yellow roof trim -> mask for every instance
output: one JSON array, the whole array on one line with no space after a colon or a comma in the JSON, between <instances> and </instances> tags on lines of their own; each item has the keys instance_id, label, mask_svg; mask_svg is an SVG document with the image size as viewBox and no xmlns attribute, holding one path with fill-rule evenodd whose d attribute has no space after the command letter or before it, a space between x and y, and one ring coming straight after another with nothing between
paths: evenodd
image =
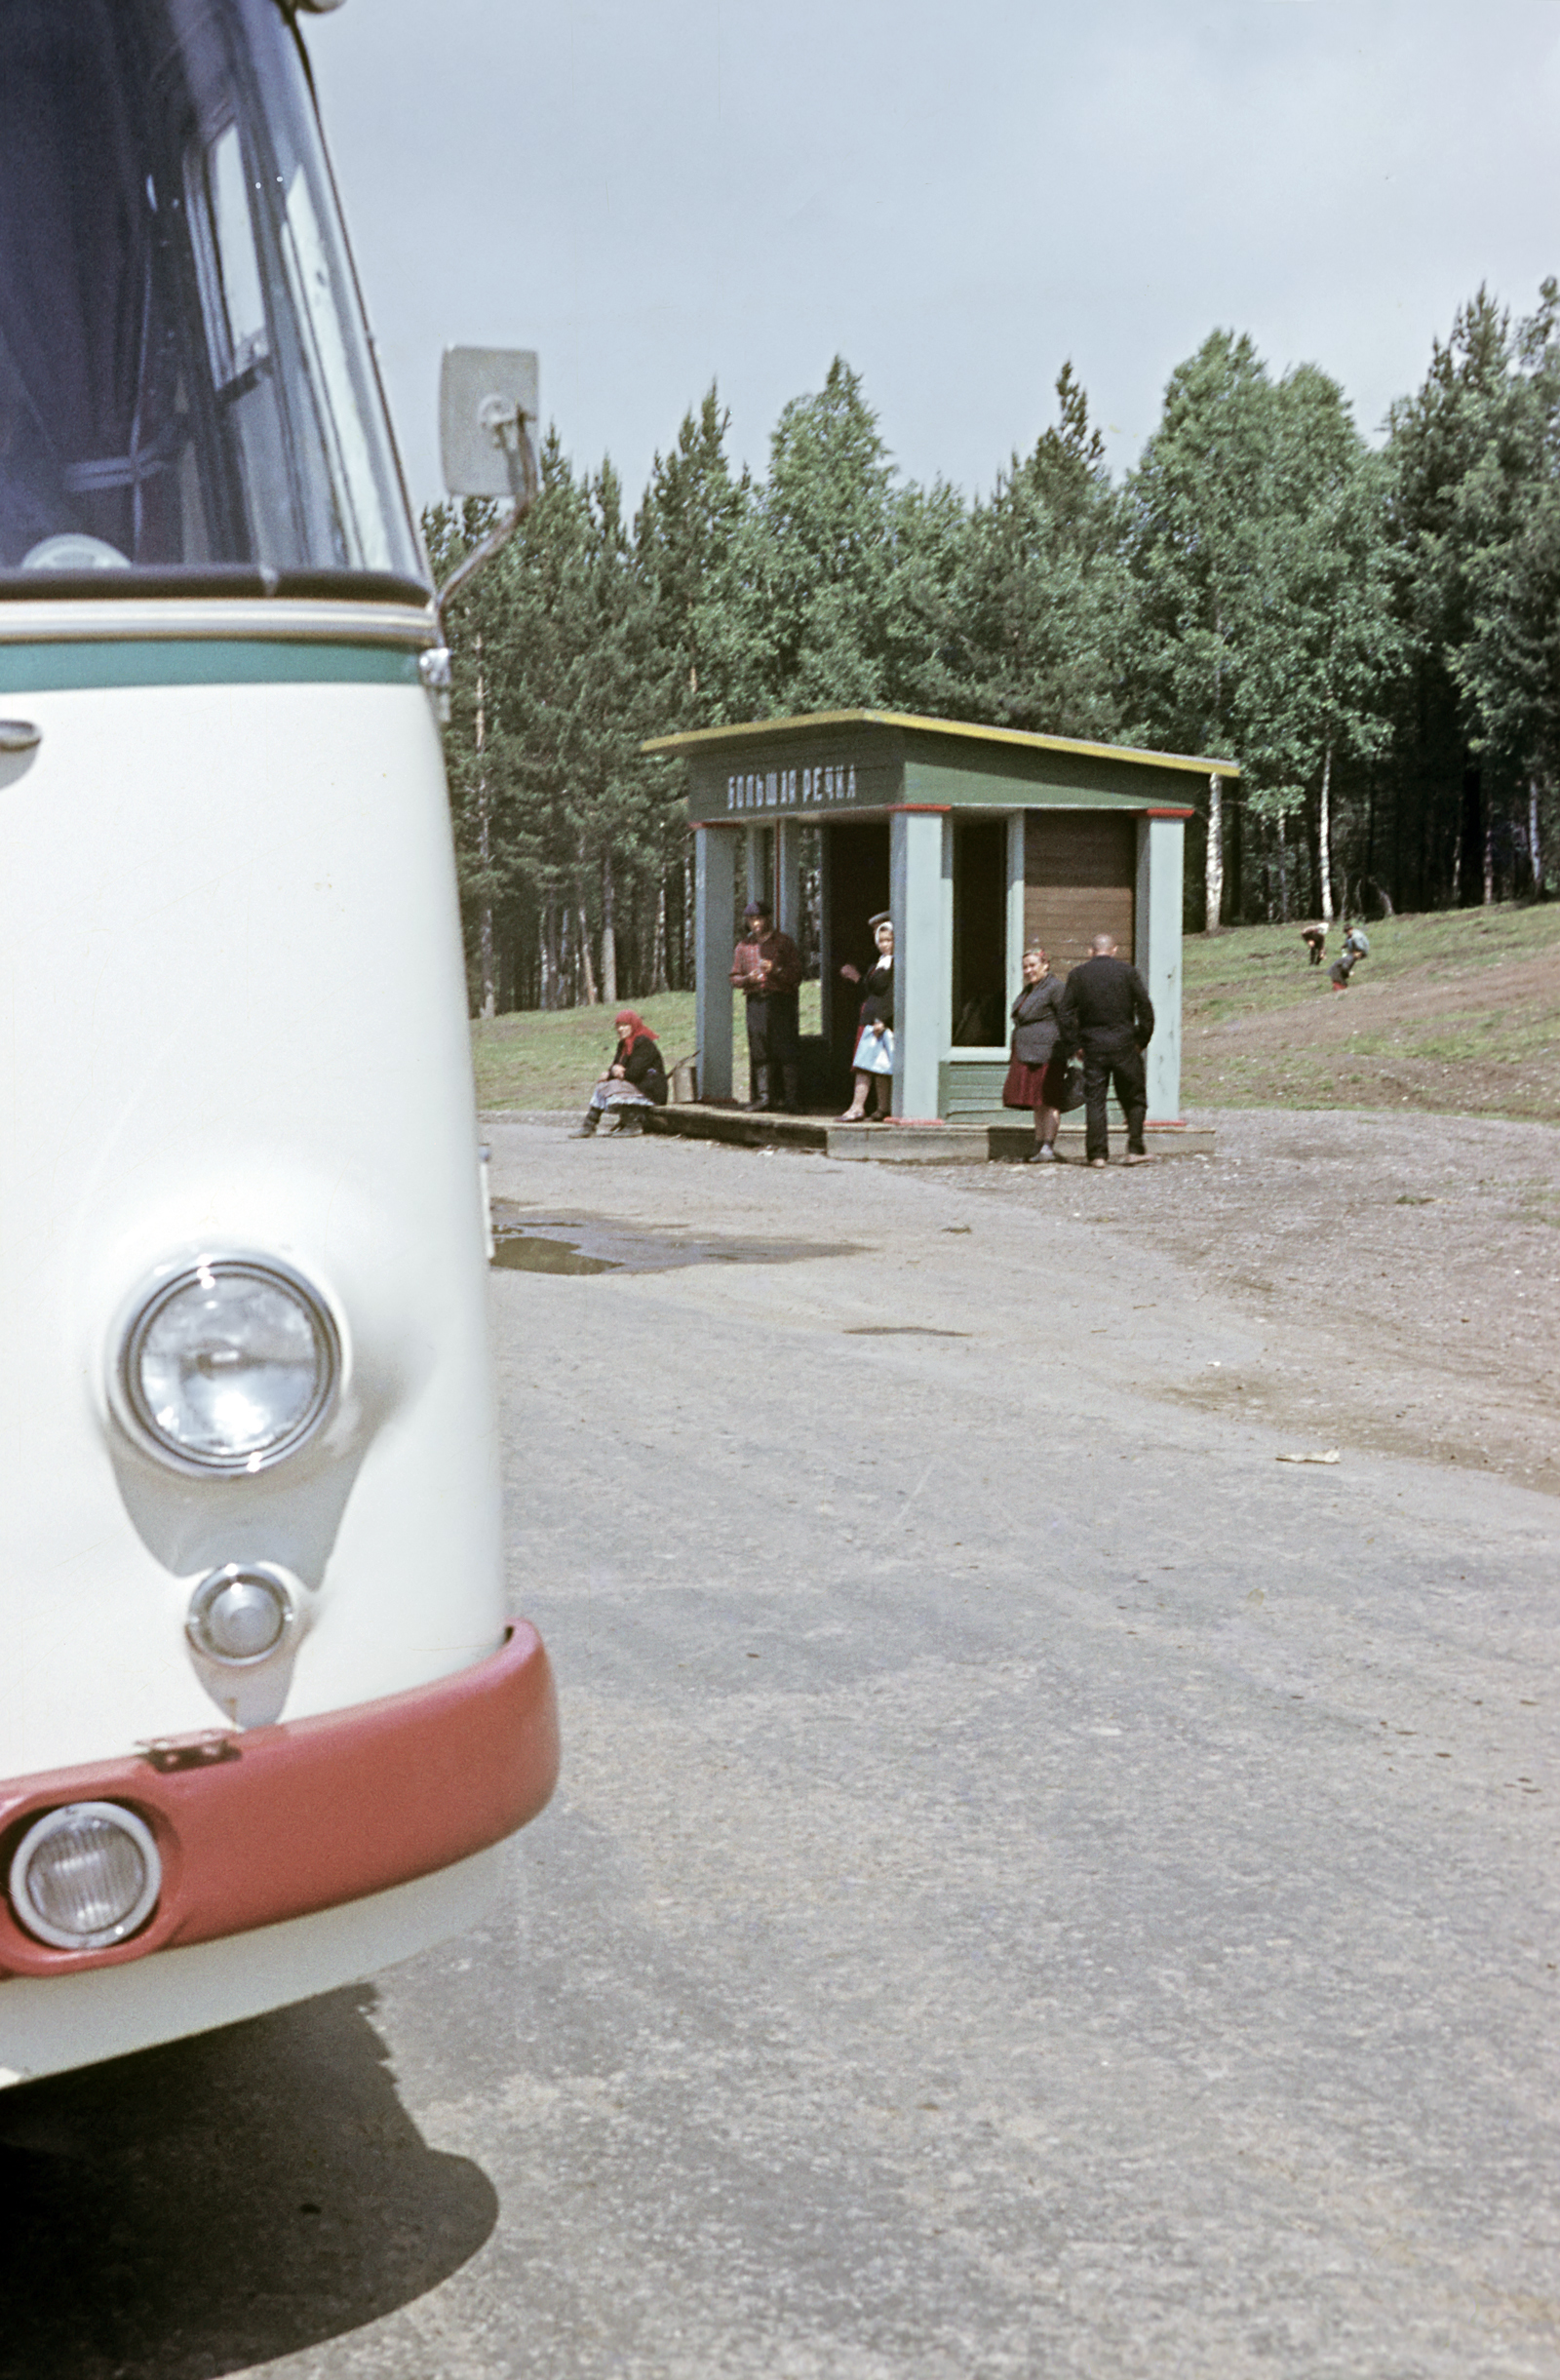
<instances>
[{"instance_id":1,"label":"yellow roof trim","mask_svg":"<svg viewBox=\"0 0 1560 2380\"><path fill-rule=\"evenodd\" d=\"M919 716L869 710L841 710L781 718L683 732L644 741L639 749L647 754L683 754L737 739L784 730L876 724L1092 758L1139 762L1234 779L1241 775L1240 764L1227 760L1175 755Z\"/></svg>"}]
</instances>

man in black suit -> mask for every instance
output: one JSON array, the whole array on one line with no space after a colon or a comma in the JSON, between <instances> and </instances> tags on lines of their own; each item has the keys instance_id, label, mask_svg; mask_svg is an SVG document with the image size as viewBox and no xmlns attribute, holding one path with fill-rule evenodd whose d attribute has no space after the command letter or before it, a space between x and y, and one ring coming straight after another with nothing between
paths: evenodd
<instances>
[{"instance_id":1,"label":"man in black suit","mask_svg":"<svg viewBox=\"0 0 1560 2380\"><path fill-rule=\"evenodd\" d=\"M1104 1167L1109 1157L1107 1096L1112 1082L1127 1122L1127 1165L1149 1160L1144 1142L1147 1097L1144 1053L1154 1029L1154 1015L1148 990L1139 971L1119 958L1113 939L1101 933L1093 938L1090 956L1070 973L1059 1016L1060 1046L1068 1050L1080 1047L1083 1053L1087 1163Z\"/></svg>"}]
</instances>

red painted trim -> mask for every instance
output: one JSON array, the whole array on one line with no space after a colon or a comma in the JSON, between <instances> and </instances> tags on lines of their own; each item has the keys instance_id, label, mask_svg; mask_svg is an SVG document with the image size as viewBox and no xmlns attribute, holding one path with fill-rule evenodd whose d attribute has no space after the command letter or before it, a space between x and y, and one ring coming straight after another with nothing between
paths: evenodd
<instances>
[{"instance_id":1,"label":"red painted trim","mask_svg":"<svg viewBox=\"0 0 1560 2380\"><path fill-rule=\"evenodd\" d=\"M885 815L904 814L951 815L952 804L901 803L882 805ZM856 814L851 810L850 815Z\"/></svg>"},{"instance_id":2,"label":"red painted trim","mask_svg":"<svg viewBox=\"0 0 1560 2380\"><path fill-rule=\"evenodd\" d=\"M560 1754L556 1695L546 1653L533 1627L517 1621L497 1653L431 1685L331 1713L210 1739L181 1766L176 1749L8 1780L0 1788L0 1855L7 1871L17 1842L31 1818L65 1802L104 1799L129 1805L152 1827L165 1865L162 1895L149 1923L130 1941L99 1952L58 1952L32 1939L0 1898L0 1974L46 1975L121 1963L177 1944L214 1939L335 1906L429 1874L498 1843L541 1812L556 1784Z\"/></svg>"},{"instance_id":3,"label":"red painted trim","mask_svg":"<svg viewBox=\"0 0 1560 2380\"><path fill-rule=\"evenodd\" d=\"M1143 815L1149 818L1177 819L1183 820L1196 816L1195 810L1190 807L1146 808Z\"/></svg>"}]
</instances>

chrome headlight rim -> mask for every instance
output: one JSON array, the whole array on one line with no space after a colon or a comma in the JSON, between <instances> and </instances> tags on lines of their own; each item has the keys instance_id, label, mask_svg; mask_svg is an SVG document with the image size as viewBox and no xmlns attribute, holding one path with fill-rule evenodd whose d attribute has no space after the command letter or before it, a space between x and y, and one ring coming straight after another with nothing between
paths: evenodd
<instances>
[{"instance_id":1,"label":"chrome headlight rim","mask_svg":"<svg viewBox=\"0 0 1560 2380\"><path fill-rule=\"evenodd\" d=\"M185 1632L192 1649L204 1660L224 1669L251 1669L282 1658L295 1644L301 1620L301 1589L296 1577L279 1565L261 1560L225 1563L206 1575L193 1590L186 1610ZM241 1656L221 1651L209 1642L203 1631L211 1607L230 1585L247 1581L261 1583L276 1596L282 1611L282 1623L275 1641L257 1652Z\"/></svg>"},{"instance_id":2,"label":"chrome headlight rim","mask_svg":"<svg viewBox=\"0 0 1560 2380\"><path fill-rule=\"evenodd\" d=\"M58 1806L38 1815L22 1835L12 1857L7 1880L8 1896L15 1919L24 1931L49 1947L70 1952L89 1952L114 1947L128 1940L145 1925L157 1906L163 1884L162 1860L152 1829L136 1813L121 1803L87 1801ZM40 1851L55 1836L87 1819L96 1819L120 1829L133 1840L141 1857L145 1872L143 1886L133 1906L111 1926L83 1933L58 1927L39 1912L28 1891L30 1872Z\"/></svg>"},{"instance_id":3,"label":"chrome headlight rim","mask_svg":"<svg viewBox=\"0 0 1560 2380\"><path fill-rule=\"evenodd\" d=\"M287 1259L238 1246L222 1246L173 1259L152 1270L122 1308L109 1369L110 1404L132 1440L169 1468L192 1478L248 1478L268 1470L296 1455L321 1430L336 1406L343 1373L342 1338L332 1305L318 1285ZM261 1450L225 1456L199 1454L165 1437L147 1406L139 1381L139 1357L150 1329L175 1298L221 1274L280 1288L299 1303L313 1330L319 1366L317 1388L304 1414L275 1442Z\"/></svg>"}]
</instances>

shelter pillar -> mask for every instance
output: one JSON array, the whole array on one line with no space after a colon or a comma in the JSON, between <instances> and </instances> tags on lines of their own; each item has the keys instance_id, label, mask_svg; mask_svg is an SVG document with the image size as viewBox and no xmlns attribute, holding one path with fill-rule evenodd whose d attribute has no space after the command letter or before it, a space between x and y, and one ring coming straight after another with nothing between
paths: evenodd
<instances>
[{"instance_id":1,"label":"shelter pillar","mask_svg":"<svg viewBox=\"0 0 1560 2380\"><path fill-rule=\"evenodd\" d=\"M1027 811L1020 810L1010 813L1007 822L1006 958L1006 1005L1009 1015L1023 986L1022 960L1026 940L1025 918L1026 842Z\"/></svg>"},{"instance_id":2,"label":"shelter pillar","mask_svg":"<svg viewBox=\"0 0 1560 2380\"><path fill-rule=\"evenodd\" d=\"M695 979L698 1095L702 1099L729 1099L732 1095L732 998L730 977L736 884L737 833L733 829L702 824L695 829Z\"/></svg>"},{"instance_id":3,"label":"shelter pillar","mask_svg":"<svg viewBox=\"0 0 1560 2380\"><path fill-rule=\"evenodd\" d=\"M1136 899L1136 963L1147 984L1155 1014L1155 1030L1147 1053L1148 1118L1151 1123L1180 1121L1181 1077L1184 815L1149 813L1139 820Z\"/></svg>"},{"instance_id":4,"label":"shelter pillar","mask_svg":"<svg viewBox=\"0 0 1560 2380\"><path fill-rule=\"evenodd\" d=\"M745 831L745 902L760 899L773 901L773 886L767 880L764 827L749 823Z\"/></svg>"},{"instance_id":5,"label":"shelter pillar","mask_svg":"<svg viewBox=\"0 0 1560 2380\"><path fill-rule=\"evenodd\" d=\"M951 1043L953 830L946 808L900 807L892 813L890 850L891 910L895 938L895 1014L894 1112L907 1120L935 1120L938 1115L939 1069Z\"/></svg>"},{"instance_id":6,"label":"shelter pillar","mask_svg":"<svg viewBox=\"0 0 1560 2380\"><path fill-rule=\"evenodd\" d=\"M796 940L800 933L800 825L796 819L780 818L775 823L776 852L775 921L778 929Z\"/></svg>"}]
</instances>

